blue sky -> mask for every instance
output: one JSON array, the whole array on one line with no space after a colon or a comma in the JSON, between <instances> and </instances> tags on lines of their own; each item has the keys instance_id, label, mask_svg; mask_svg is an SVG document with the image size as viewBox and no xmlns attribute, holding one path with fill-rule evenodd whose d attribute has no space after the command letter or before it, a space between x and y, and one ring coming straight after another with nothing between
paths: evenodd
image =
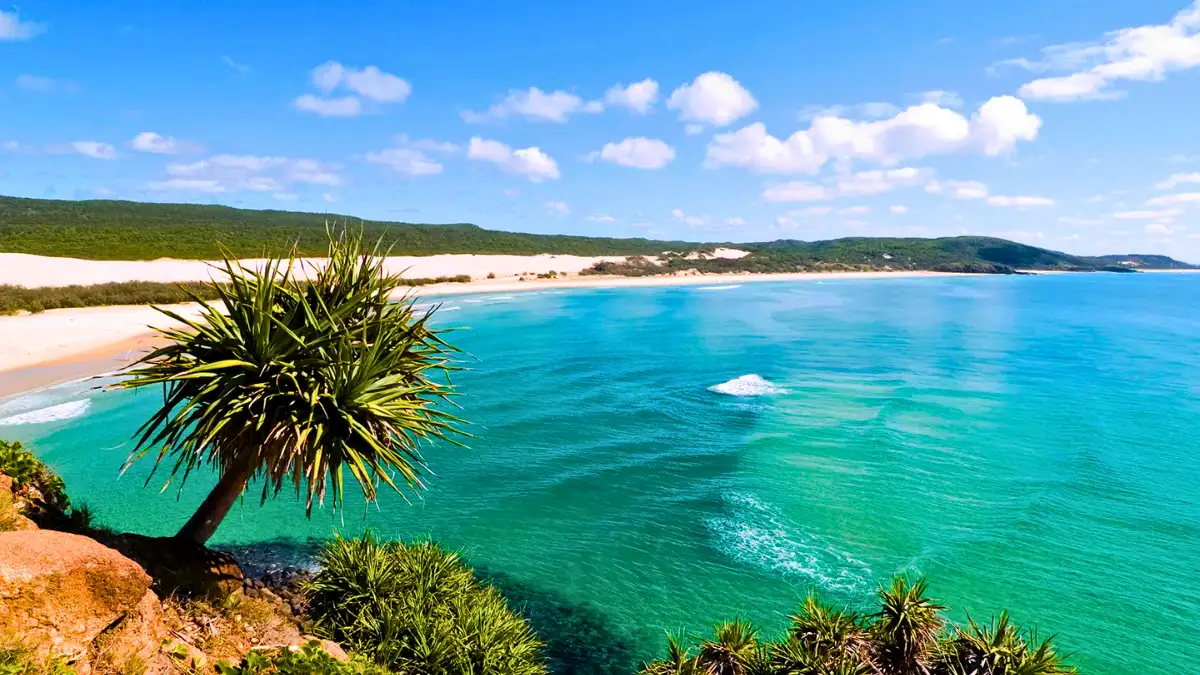
<instances>
[{"instance_id":1,"label":"blue sky","mask_svg":"<svg viewBox=\"0 0 1200 675\"><path fill-rule=\"evenodd\" d=\"M986 233L1077 253L1154 252L1200 261L1200 2L1099 0L1087 4L1018 0L1005 3L833 1L526 3L456 2L432 3L258 3L33 2L0 10L0 194L75 199L99 197L342 213L382 220L466 222L508 230L734 241L874 235L921 236Z\"/></svg>"}]
</instances>

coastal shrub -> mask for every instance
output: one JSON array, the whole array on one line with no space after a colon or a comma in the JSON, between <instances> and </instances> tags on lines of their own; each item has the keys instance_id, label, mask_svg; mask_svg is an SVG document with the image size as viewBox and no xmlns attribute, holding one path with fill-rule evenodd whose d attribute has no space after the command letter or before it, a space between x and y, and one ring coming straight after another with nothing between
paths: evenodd
<instances>
[{"instance_id":1,"label":"coastal shrub","mask_svg":"<svg viewBox=\"0 0 1200 675\"><path fill-rule=\"evenodd\" d=\"M41 528L91 536L107 534L107 530L96 527L93 523L93 512L85 505L73 506L65 490L65 483L60 477L20 443L0 440L0 472L11 478L14 501L19 513L32 520Z\"/></svg>"},{"instance_id":2,"label":"coastal shrub","mask_svg":"<svg viewBox=\"0 0 1200 675\"><path fill-rule=\"evenodd\" d=\"M436 675L478 674L483 675L540 675L546 673L541 654L542 647L526 620L513 611L495 588L480 582L458 556L430 543L382 542L369 535L356 539L336 539L325 546L317 558L320 569L305 587L311 615L320 634L397 672Z\"/></svg>"},{"instance_id":3,"label":"coastal shrub","mask_svg":"<svg viewBox=\"0 0 1200 675\"><path fill-rule=\"evenodd\" d=\"M368 660L357 656L347 663L340 661L321 648L320 642L314 640L302 646L269 650L251 650L237 666L226 663L218 663L216 669L219 675L388 675L388 671Z\"/></svg>"},{"instance_id":4,"label":"coastal shrub","mask_svg":"<svg viewBox=\"0 0 1200 675\"><path fill-rule=\"evenodd\" d=\"M307 514L327 499L339 508L348 481L357 484L367 502L376 500L378 487L421 489L422 445L454 435L458 420L441 407L455 392L449 378L456 350L444 340L445 329L431 328L432 312L417 310L410 299L396 301L409 281L386 271L384 259L356 233L329 233L327 263L317 268L291 257L268 260L260 270L247 270L228 257L221 264L229 283L219 289L220 301L204 304L194 320L164 309L177 327L159 331L164 343L138 360L114 386L121 388L150 387L162 393L162 404L140 428L128 464L150 455L156 470L168 465L171 477L186 481L199 467L216 468L220 478L176 536L201 545L207 541L254 478L261 479L263 501L287 488L302 494Z\"/></svg>"},{"instance_id":5,"label":"coastal shrub","mask_svg":"<svg viewBox=\"0 0 1200 675\"><path fill-rule=\"evenodd\" d=\"M718 673L724 675L1065 675L1077 672L1056 652L1050 639L1039 640L1034 631L1022 631L1011 623L1006 613L983 627L970 620L968 627L949 627L940 614L946 609L928 596L926 581L898 577L877 592L880 607L876 613L864 615L826 605L810 595L783 636L773 641L759 639L758 630L746 622L735 621L715 626L713 637L700 642L694 652L679 638L668 637L667 658L645 665L641 675L697 675Z\"/></svg>"}]
</instances>

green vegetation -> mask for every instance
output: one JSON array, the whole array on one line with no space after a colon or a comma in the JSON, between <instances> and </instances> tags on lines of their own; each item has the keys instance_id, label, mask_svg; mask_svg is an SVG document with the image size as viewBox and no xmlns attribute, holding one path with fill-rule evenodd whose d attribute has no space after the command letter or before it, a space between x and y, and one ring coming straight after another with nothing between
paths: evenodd
<instances>
[{"instance_id":1,"label":"green vegetation","mask_svg":"<svg viewBox=\"0 0 1200 675\"><path fill-rule=\"evenodd\" d=\"M92 511L85 505L73 506L65 490L65 483L60 477L20 443L0 440L0 473L12 478L12 494L18 513L34 521L40 528L90 535L103 532L92 526ZM0 513L4 512L4 505L0 503ZM3 523L0 523L0 531L4 531ZM9 523L9 529L15 523Z\"/></svg>"},{"instance_id":2,"label":"green vegetation","mask_svg":"<svg viewBox=\"0 0 1200 675\"><path fill-rule=\"evenodd\" d=\"M18 639L12 636L0 635L0 675L75 675L75 671L60 659L50 658L27 647Z\"/></svg>"},{"instance_id":3,"label":"green vegetation","mask_svg":"<svg viewBox=\"0 0 1200 675\"><path fill-rule=\"evenodd\" d=\"M321 256L327 252L326 223L358 220L344 215L251 210L221 206L182 204L157 204L104 200L74 201L0 197L0 252L108 260L148 260L163 258L219 260L224 245L234 257L249 258L288 254L294 244L299 256ZM381 241L391 255L427 255L444 253L617 255L656 254L664 250L694 250L698 245L679 242L518 233L487 230L468 224L429 225L387 222L362 223L364 238Z\"/></svg>"},{"instance_id":4,"label":"green vegetation","mask_svg":"<svg viewBox=\"0 0 1200 675\"><path fill-rule=\"evenodd\" d=\"M485 673L489 675L540 675L546 673L541 654L542 646L525 620L513 611L495 588L480 583L458 557L431 543L378 542L369 535L355 540L338 539L326 545L317 559L321 569L307 586L311 615L321 633L357 653L366 655L394 672L433 675L457 675L461 673Z\"/></svg>"},{"instance_id":5,"label":"green vegetation","mask_svg":"<svg viewBox=\"0 0 1200 675\"><path fill-rule=\"evenodd\" d=\"M430 315L414 312L411 301L393 302L404 282L384 272L383 259L362 248L361 235L343 234L327 242L329 262L304 283L297 279L299 265L292 259L273 259L259 272L242 269L228 258L223 264L230 283L217 287L219 303L205 303L200 318L190 320L168 310L161 310L184 327L161 331L168 342L139 359L116 386L126 388L165 386L163 406L141 427L131 463L153 450L156 470L169 454L176 457L170 476L186 479L194 468L207 465L219 470L219 482L176 536L204 544L254 477L263 478L262 501L288 484L305 487L307 512L326 497L329 484L334 507L342 503L345 472L353 477L368 500L375 500L377 481L397 490L395 473L411 488L421 487L419 443L453 434L455 418L433 406L453 394L444 376L456 368L449 362L455 351L427 323Z\"/></svg>"},{"instance_id":6,"label":"green vegetation","mask_svg":"<svg viewBox=\"0 0 1200 675\"><path fill-rule=\"evenodd\" d=\"M20 286L0 285L0 315L16 314L21 311L35 313L59 308L149 304L160 305L190 302L197 298L204 300L215 300L221 296L213 284L206 282L184 282L180 283L133 281L90 285L76 285L61 287L26 288ZM469 274L431 278L403 278L398 281L398 286L413 287L444 283L466 283L471 281Z\"/></svg>"},{"instance_id":7,"label":"green vegetation","mask_svg":"<svg viewBox=\"0 0 1200 675\"><path fill-rule=\"evenodd\" d=\"M322 649L319 641L312 641L295 649L281 648L270 650L251 650L239 665L233 666L226 663L218 663L216 668L218 675L388 675L388 671L363 658L353 658L348 664L338 660Z\"/></svg>"},{"instance_id":8,"label":"green vegetation","mask_svg":"<svg viewBox=\"0 0 1200 675\"><path fill-rule=\"evenodd\" d=\"M971 620L966 628L947 625L940 614L945 608L927 596L926 581L898 577L878 591L880 610L867 616L822 604L810 595L784 636L775 641L759 641L757 629L745 622L735 621L715 626L713 638L701 641L694 655L678 638L668 638L668 658L646 665L642 675L930 675L1059 675L1077 672L1054 651L1051 640L1039 641L1035 633L1018 630L1005 614L984 627Z\"/></svg>"}]
</instances>

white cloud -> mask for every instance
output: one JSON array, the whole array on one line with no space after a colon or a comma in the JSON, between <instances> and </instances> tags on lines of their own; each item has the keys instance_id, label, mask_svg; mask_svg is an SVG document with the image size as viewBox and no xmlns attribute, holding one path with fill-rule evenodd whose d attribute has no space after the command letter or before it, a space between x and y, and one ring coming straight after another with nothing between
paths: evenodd
<instances>
[{"instance_id":1,"label":"white cloud","mask_svg":"<svg viewBox=\"0 0 1200 675\"><path fill-rule=\"evenodd\" d=\"M418 176L439 174L443 172L444 166L441 162L431 157L429 153L449 154L458 152L461 148L453 143L438 141L433 139L411 140L403 133L394 138L394 146L377 152L370 152L363 158L368 162L389 166L398 173L409 176Z\"/></svg>"},{"instance_id":2,"label":"white cloud","mask_svg":"<svg viewBox=\"0 0 1200 675\"><path fill-rule=\"evenodd\" d=\"M1194 172L1190 173L1182 173L1174 174L1154 186L1159 189L1172 189L1182 184L1200 183L1200 172Z\"/></svg>"},{"instance_id":3,"label":"white cloud","mask_svg":"<svg viewBox=\"0 0 1200 675\"><path fill-rule=\"evenodd\" d=\"M788 217L820 217L828 215L834 211L833 207L827 206L811 206L800 209L790 211L785 214Z\"/></svg>"},{"instance_id":4,"label":"white cloud","mask_svg":"<svg viewBox=\"0 0 1200 675\"><path fill-rule=\"evenodd\" d=\"M548 213L558 216L565 216L571 213L569 206L565 202L559 201L548 201L544 205Z\"/></svg>"},{"instance_id":5,"label":"white cloud","mask_svg":"<svg viewBox=\"0 0 1200 675\"><path fill-rule=\"evenodd\" d=\"M861 205L857 206L853 206L843 208L838 211L838 215L863 215L870 212L870 207Z\"/></svg>"},{"instance_id":6,"label":"white cloud","mask_svg":"<svg viewBox=\"0 0 1200 675\"><path fill-rule=\"evenodd\" d=\"M1020 87L1020 95L1026 98L1050 101L1068 101L1118 97L1122 93L1111 88L1119 81L1161 81L1169 72L1189 69L1200 66L1200 0L1196 1L1167 23L1125 28L1108 33L1102 42L1057 45L1043 50L1043 59L1039 61L1018 60L1012 63L1034 70L1076 71L1065 75L1034 80Z\"/></svg>"},{"instance_id":7,"label":"white cloud","mask_svg":"<svg viewBox=\"0 0 1200 675\"><path fill-rule=\"evenodd\" d=\"M705 226L708 222L707 217L703 217L685 214L681 209L676 208L671 211L671 216L676 220L691 226Z\"/></svg>"},{"instance_id":8,"label":"white cloud","mask_svg":"<svg viewBox=\"0 0 1200 675\"><path fill-rule=\"evenodd\" d=\"M1020 208L1053 206L1055 202L1053 199L1035 196L989 196L986 203L991 206L1006 207L1016 207Z\"/></svg>"},{"instance_id":9,"label":"white cloud","mask_svg":"<svg viewBox=\"0 0 1200 675\"><path fill-rule=\"evenodd\" d=\"M129 142L129 146L136 151L159 154L176 154L188 152L200 152L204 150L196 144L173 137L166 137L154 132L145 131L140 133Z\"/></svg>"},{"instance_id":10,"label":"white cloud","mask_svg":"<svg viewBox=\"0 0 1200 675\"><path fill-rule=\"evenodd\" d=\"M338 166L312 159L296 159L280 157L222 154L194 162L167 164L167 179L148 183L151 190L197 192L213 194L244 191L290 194L290 188L298 184L336 186L341 184Z\"/></svg>"},{"instance_id":11,"label":"white cloud","mask_svg":"<svg viewBox=\"0 0 1200 675\"><path fill-rule=\"evenodd\" d=\"M958 181L954 180L940 181L935 180L928 183L924 189L928 192L934 194L945 194L957 199L986 199L988 195L988 188L984 183L976 181Z\"/></svg>"},{"instance_id":12,"label":"white cloud","mask_svg":"<svg viewBox=\"0 0 1200 675\"><path fill-rule=\"evenodd\" d=\"M516 116L535 121L562 123L566 122L570 115L580 113L597 113L603 111L603 103L597 101L587 102L577 95L564 91L544 92L536 87L531 87L527 90L511 90L503 100L491 106L483 113L464 111L460 114L465 122L478 123L497 121Z\"/></svg>"},{"instance_id":13,"label":"white cloud","mask_svg":"<svg viewBox=\"0 0 1200 675\"><path fill-rule=\"evenodd\" d=\"M924 92L919 95L920 100L925 103L930 103L941 107L958 108L963 106L964 102L960 94L956 92L941 90L933 90Z\"/></svg>"},{"instance_id":14,"label":"white cloud","mask_svg":"<svg viewBox=\"0 0 1200 675\"><path fill-rule=\"evenodd\" d=\"M116 150L114 146L110 144L94 141L75 141L70 144L70 148L75 152L86 156L98 159L113 160L117 158Z\"/></svg>"},{"instance_id":15,"label":"white cloud","mask_svg":"<svg viewBox=\"0 0 1200 675\"><path fill-rule=\"evenodd\" d=\"M892 117L901 112L901 108L893 104L885 102L868 102L854 105L810 105L802 109L798 117L802 121L810 121L819 117L849 117L865 119L879 119Z\"/></svg>"},{"instance_id":16,"label":"white cloud","mask_svg":"<svg viewBox=\"0 0 1200 675\"><path fill-rule=\"evenodd\" d=\"M617 143L607 143L599 152L588 155L586 159L590 160L594 159L623 166L644 169L656 169L663 168L675 158L676 154L675 150L664 141L643 137L625 138Z\"/></svg>"},{"instance_id":17,"label":"white cloud","mask_svg":"<svg viewBox=\"0 0 1200 675\"><path fill-rule=\"evenodd\" d=\"M469 159L493 162L509 172L527 176L533 183L560 178L560 173L555 160L536 147L532 147L515 150L500 142L473 137L470 141L467 153Z\"/></svg>"},{"instance_id":18,"label":"white cloud","mask_svg":"<svg viewBox=\"0 0 1200 675\"><path fill-rule=\"evenodd\" d=\"M761 196L764 200L770 202L819 201L841 197L856 197L876 195L892 191L899 188L918 185L926 181L930 170L910 167L904 167L895 169L873 170L837 175L830 187L806 181L794 181L767 187Z\"/></svg>"},{"instance_id":19,"label":"white cloud","mask_svg":"<svg viewBox=\"0 0 1200 675\"><path fill-rule=\"evenodd\" d=\"M411 94L411 85L402 78L382 71L377 66L368 66L362 69L347 67L336 61L329 61L314 68L310 75L313 85L322 92L323 96L304 94L294 100L293 105L299 110L327 117L352 117L364 112L363 99L379 103L401 103ZM341 89L352 93L338 97L330 97L331 92Z\"/></svg>"},{"instance_id":20,"label":"white cloud","mask_svg":"<svg viewBox=\"0 0 1200 675\"><path fill-rule=\"evenodd\" d=\"M752 95L738 82L728 74L712 71L699 76L691 83L680 86L672 93L667 102L667 109L678 111L679 119L685 123L698 124L707 124L719 127L726 126L756 109L759 105Z\"/></svg>"},{"instance_id":21,"label":"white cloud","mask_svg":"<svg viewBox=\"0 0 1200 675\"><path fill-rule=\"evenodd\" d=\"M658 98L659 86L655 80L648 78L642 81L630 84L626 86L616 85L609 89L605 95L604 102L610 106L624 107L641 114L647 114L651 109Z\"/></svg>"},{"instance_id":22,"label":"white cloud","mask_svg":"<svg viewBox=\"0 0 1200 675\"><path fill-rule=\"evenodd\" d=\"M1123 220L1158 220L1169 221L1183 212L1177 209L1166 209L1164 210L1137 210L1117 212L1111 215L1112 218Z\"/></svg>"},{"instance_id":23,"label":"white cloud","mask_svg":"<svg viewBox=\"0 0 1200 675\"><path fill-rule=\"evenodd\" d=\"M324 117L353 117L362 113L362 103L357 97L351 96L332 98L324 98L309 94L305 94L296 98L293 103L296 109L307 112L311 112Z\"/></svg>"},{"instance_id":24,"label":"white cloud","mask_svg":"<svg viewBox=\"0 0 1200 675\"><path fill-rule=\"evenodd\" d=\"M1167 236L1172 235L1184 228L1172 226L1167 223L1152 223L1145 226L1145 231L1150 234L1162 235Z\"/></svg>"},{"instance_id":25,"label":"white cloud","mask_svg":"<svg viewBox=\"0 0 1200 675\"><path fill-rule=\"evenodd\" d=\"M46 26L42 24L21 20L18 11L6 12L0 9L0 41L18 41L31 39L45 32Z\"/></svg>"},{"instance_id":26,"label":"white cloud","mask_svg":"<svg viewBox=\"0 0 1200 675\"><path fill-rule=\"evenodd\" d=\"M1086 218L1066 216L1063 216L1056 219L1061 223L1074 226L1093 226L1107 224L1109 220L1101 218Z\"/></svg>"},{"instance_id":27,"label":"white cloud","mask_svg":"<svg viewBox=\"0 0 1200 675\"><path fill-rule=\"evenodd\" d=\"M793 181L767 187L762 194L762 200L769 202L789 202L822 201L830 199L836 196L834 192L825 186L806 181Z\"/></svg>"},{"instance_id":28,"label":"white cloud","mask_svg":"<svg viewBox=\"0 0 1200 675\"><path fill-rule=\"evenodd\" d=\"M840 117L817 117L808 129L797 131L785 140L770 136L762 123L754 123L734 132L716 135L708 145L705 166L712 168L726 166L743 168L765 173L815 173L830 160L867 160L886 165L905 159L937 154L973 151L989 155L1003 154L1012 150L1019 141L1035 139L1042 121L1037 116L1029 113L1019 99L1002 95L985 102L969 120L958 112L929 103L913 106L891 118L875 121L856 121Z\"/></svg>"},{"instance_id":29,"label":"white cloud","mask_svg":"<svg viewBox=\"0 0 1200 675\"><path fill-rule=\"evenodd\" d=\"M222 62L224 63L238 74L243 75L249 73L251 69L250 66L240 63L228 56L222 56Z\"/></svg>"},{"instance_id":30,"label":"white cloud","mask_svg":"<svg viewBox=\"0 0 1200 675\"><path fill-rule=\"evenodd\" d=\"M1200 193L1180 193L1178 194L1168 195L1152 198L1146 202L1146 206L1171 206L1191 203L1194 204L1200 204Z\"/></svg>"},{"instance_id":31,"label":"white cloud","mask_svg":"<svg viewBox=\"0 0 1200 675\"><path fill-rule=\"evenodd\" d=\"M298 199L298 195L291 193L278 192L273 194L274 199L281 201L295 201Z\"/></svg>"},{"instance_id":32,"label":"white cloud","mask_svg":"<svg viewBox=\"0 0 1200 675\"><path fill-rule=\"evenodd\" d=\"M733 217L723 220L724 224L728 226L739 227L744 226L748 223L742 218L738 217Z\"/></svg>"},{"instance_id":33,"label":"white cloud","mask_svg":"<svg viewBox=\"0 0 1200 675\"><path fill-rule=\"evenodd\" d=\"M900 215L904 214L908 212L908 207L901 205L893 205L889 207L891 213Z\"/></svg>"},{"instance_id":34,"label":"white cloud","mask_svg":"<svg viewBox=\"0 0 1200 675\"><path fill-rule=\"evenodd\" d=\"M339 87L370 100L382 103L401 103L411 94L411 85L402 78L382 71L376 66L368 66L362 69L347 67L335 61L330 61L316 67L310 74L314 85L327 95Z\"/></svg>"},{"instance_id":35,"label":"white cloud","mask_svg":"<svg viewBox=\"0 0 1200 675\"><path fill-rule=\"evenodd\" d=\"M612 216L605 214L595 214L597 215L588 216L587 219L592 222L603 223L611 223L616 222L616 218Z\"/></svg>"},{"instance_id":36,"label":"white cloud","mask_svg":"<svg viewBox=\"0 0 1200 675\"><path fill-rule=\"evenodd\" d=\"M53 92L61 86L53 78L32 75L28 74L21 74L15 80L15 85L19 88L24 90L45 93Z\"/></svg>"},{"instance_id":37,"label":"white cloud","mask_svg":"<svg viewBox=\"0 0 1200 675\"><path fill-rule=\"evenodd\" d=\"M365 157L366 161L389 166L399 173L410 176L417 176L439 174L443 172L444 168L443 164L427 156L424 152L412 148L394 147L375 152L369 152Z\"/></svg>"}]
</instances>

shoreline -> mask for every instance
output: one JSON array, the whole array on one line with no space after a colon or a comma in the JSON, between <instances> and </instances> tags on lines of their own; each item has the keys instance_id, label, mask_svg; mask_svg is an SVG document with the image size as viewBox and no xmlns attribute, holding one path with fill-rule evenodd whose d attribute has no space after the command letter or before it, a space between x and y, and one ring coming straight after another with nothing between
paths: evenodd
<instances>
[{"instance_id":1,"label":"shoreline","mask_svg":"<svg viewBox=\"0 0 1200 675\"><path fill-rule=\"evenodd\" d=\"M153 345L155 333L150 327L164 325L165 317L151 306L120 305L50 310L42 313L0 317L0 399L59 384L114 372L129 364ZM710 285L723 286L747 283L829 280L856 280L980 276L970 274L923 271L895 271L891 272L815 272L760 274L749 273L634 277L606 276L573 276L555 279L483 279L462 283L450 283L411 287L405 295L412 298L497 293L525 292L552 289L592 289ZM189 317L197 313L198 304L170 305L172 310ZM1194 273L1200 270L1152 270L1156 273Z\"/></svg>"},{"instance_id":2,"label":"shoreline","mask_svg":"<svg viewBox=\"0 0 1200 675\"><path fill-rule=\"evenodd\" d=\"M57 309L35 314L0 316L0 398L119 370L153 345L155 333L150 327L164 325L168 320L151 306L135 305ZM524 292L553 289L588 289L709 285L734 285L742 283L805 281L824 279L870 279L939 277L968 275L922 271L899 272L826 272L625 277L594 276L528 280L498 279L411 287L406 294L412 298L479 294ZM198 304L170 305L172 310L189 317L198 312Z\"/></svg>"}]
</instances>

